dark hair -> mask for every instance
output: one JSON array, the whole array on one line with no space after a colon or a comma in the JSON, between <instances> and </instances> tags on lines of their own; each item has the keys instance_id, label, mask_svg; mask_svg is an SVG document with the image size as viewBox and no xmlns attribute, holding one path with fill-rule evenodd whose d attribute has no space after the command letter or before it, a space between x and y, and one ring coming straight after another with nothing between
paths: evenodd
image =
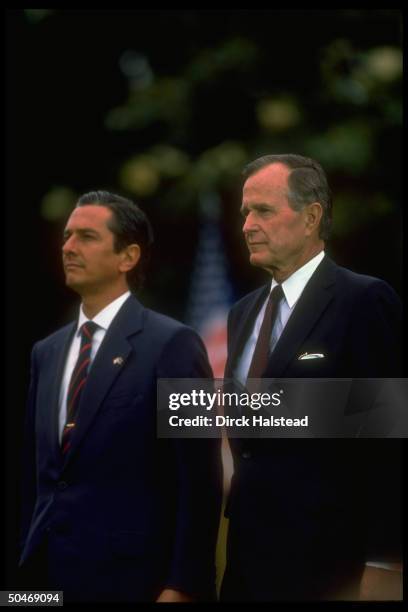
<instances>
[{"instance_id":1,"label":"dark hair","mask_svg":"<svg viewBox=\"0 0 408 612\"><path fill-rule=\"evenodd\" d=\"M141 250L141 255L138 264L131 270L127 274L127 280L130 290L134 292L141 288L145 279L146 268L150 259L151 249L153 242L153 232L149 220L145 214L135 203L130 200L115 194L105 191L92 191L83 195L78 199L76 207L88 205L98 205L103 206L112 211L112 217L107 224L109 229L114 235L114 249L116 253L122 250L127 246L134 243L138 244Z\"/></svg>"},{"instance_id":2,"label":"dark hair","mask_svg":"<svg viewBox=\"0 0 408 612\"><path fill-rule=\"evenodd\" d=\"M278 155L265 155L251 162L245 166L242 173L245 180L263 168L272 164L281 163L292 170L288 177L288 199L289 203L293 209L299 211L306 205L315 202L320 202L323 212L319 228L319 237L325 240L329 237L332 223L332 199L325 172L319 163L313 159L294 154L280 154Z\"/></svg>"}]
</instances>

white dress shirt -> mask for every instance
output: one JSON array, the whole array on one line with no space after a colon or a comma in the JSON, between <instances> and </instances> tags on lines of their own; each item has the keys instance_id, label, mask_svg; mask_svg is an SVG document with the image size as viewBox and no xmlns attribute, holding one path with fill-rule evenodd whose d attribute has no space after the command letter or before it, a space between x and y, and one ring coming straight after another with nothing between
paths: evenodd
<instances>
[{"instance_id":1,"label":"white dress shirt","mask_svg":"<svg viewBox=\"0 0 408 612\"><path fill-rule=\"evenodd\" d=\"M85 316L81 303L79 315L78 325L70 346L66 360L65 365L60 392L59 409L59 438L61 443L62 434L66 420L66 403L69 383L77 360L81 343L81 336L80 329L83 324L90 319ZM90 367L111 323L121 307L130 295L130 290L117 298L101 311L91 320L100 327L94 333L92 341L91 356L91 362Z\"/></svg>"},{"instance_id":2,"label":"white dress shirt","mask_svg":"<svg viewBox=\"0 0 408 612\"><path fill-rule=\"evenodd\" d=\"M321 252L296 271L281 284L284 295L279 304L276 318L272 329L270 343L270 353L274 349L285 326L295 306L307 283L324 257L324 251ZM235 378L237 378L241 384L245 385L250 366L259 334L269 296L268 295L257 316L254 326L241 355L234 373ZM278 284L276 280L272 278L271 291Z\"/></svg>"}]
</instances>

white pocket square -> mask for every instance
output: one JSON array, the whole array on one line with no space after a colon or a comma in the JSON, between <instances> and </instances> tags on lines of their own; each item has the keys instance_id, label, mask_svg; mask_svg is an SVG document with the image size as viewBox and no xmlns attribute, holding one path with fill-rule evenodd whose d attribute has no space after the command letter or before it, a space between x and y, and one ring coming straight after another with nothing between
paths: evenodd
<instances>
[{"instance_id":1,"label":"white pocket square","mask_svg":"<svg viewBox=\"0 0 408 612\"><path fill-rule=\"evenodd\" d=\"M320 353L306 353L308 352L304 353L298 357L298 360L302 360L315 359L324 358L325 356L324 354Z\"/></svg>"}]
</instances>

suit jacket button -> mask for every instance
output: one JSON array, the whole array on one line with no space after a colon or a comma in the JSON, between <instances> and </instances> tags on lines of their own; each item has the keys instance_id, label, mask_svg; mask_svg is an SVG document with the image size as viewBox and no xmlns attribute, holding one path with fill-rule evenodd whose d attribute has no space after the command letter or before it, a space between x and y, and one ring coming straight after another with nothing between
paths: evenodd
<instances>
[{"instance_id":1,"label":"suit jacket button","mask_svg":"<svg viewBox=\"0 0 408 612\"><path fill-rule=\"evenodd\" d=\"M242 457L243 459L247 459L251 458L251 452L249 451L243 451L242 453Z\"/></svg>"},{"instance_id":2,"label":"suit jacket button","mask_svg":"<svg viewBox=\"0 0 408 612\"><path fill-rule=\"evenodd\" d=\"M57 483L57 487L59 490L63 490L67 488L68 487L68 483L64 481L60 481Z\"/></svg>"}]
</instances>

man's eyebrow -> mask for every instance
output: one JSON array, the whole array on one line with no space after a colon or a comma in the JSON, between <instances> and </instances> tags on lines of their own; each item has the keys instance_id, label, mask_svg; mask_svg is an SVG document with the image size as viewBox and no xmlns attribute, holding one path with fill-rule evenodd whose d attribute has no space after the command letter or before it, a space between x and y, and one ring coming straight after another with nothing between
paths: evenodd
<instances>
[{"instance_id":1,"label":"man's eyebrow","mask_svg":"<svg viewBox=\"0 0 408 612\"><path fill-rule=\"evenodd\" d=\"M66 228L63 233L64 236L72 234L74 231L78 234L82 234L89 233L93 234L97 236L100 235L98 231L92 228L88 228L84 227L86 228L81 228L73 230L71 229Z\"/></svg>"},{"instance_id":2,"label":"man's eyebrow","mask_svg":"<svg viewBox=\"0 0 408 612\"><path fill-rule=\"evenodd\" d=\"M260 202L258 203L249 204L243 203L240 209L241 214L245 214L246 213L250 210L258 210L267 208L267 209L271 210L275 210L275 206L273 204Z\"/></svg>"}]
</instances>

